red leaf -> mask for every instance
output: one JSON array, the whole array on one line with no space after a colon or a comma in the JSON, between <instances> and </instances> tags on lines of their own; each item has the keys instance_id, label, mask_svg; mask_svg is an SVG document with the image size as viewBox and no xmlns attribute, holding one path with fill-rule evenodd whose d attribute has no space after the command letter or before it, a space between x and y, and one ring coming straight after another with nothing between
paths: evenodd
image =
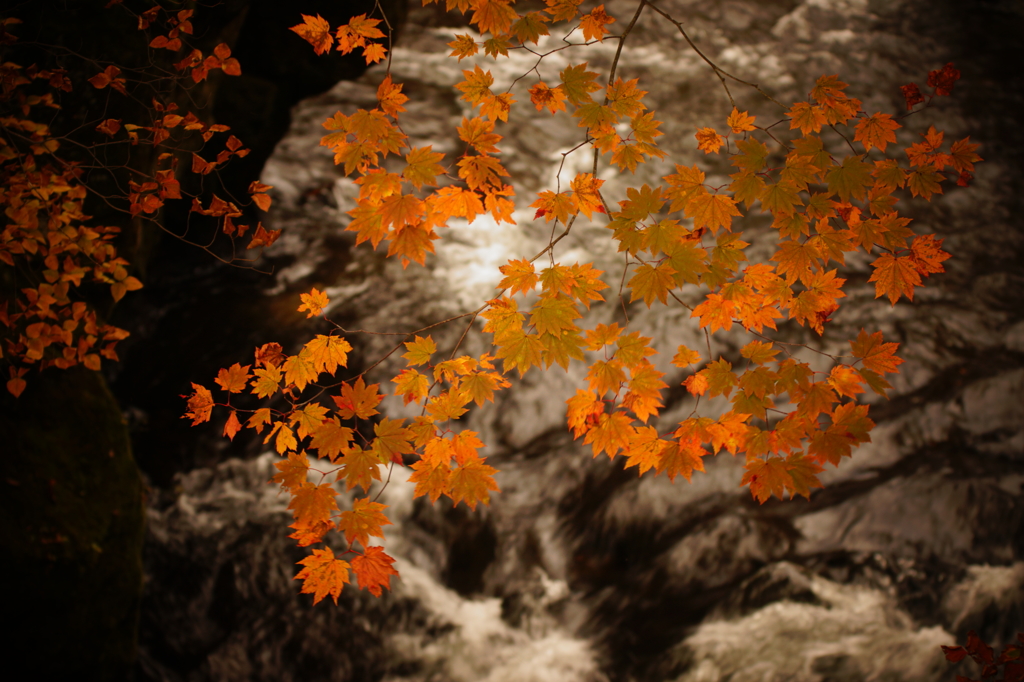
<instances>
[{"instance_id":1,"label":"red leaf","mask_svg":"<svg viewBox=\"0 0 1024 682\"><path fill-rule=\"evenodd\" d=\"M364 555L353 558L351 566L358 579L360 589L365 589L375 596L380 597L382 592L382 587L390 590L390 577L399 575L392 565L395 560L384 552L381 547L374 546L366 549Z\"/></svg>"},{"instance_id":2,"label":"red leaf","mask_svg":"<svg viewBox=\"0 0 1024 682\"><path fill-rule=\"evenodd\" d=\"M901 86L900 89L905 99L908 110L912 109L916 104L926 101L915 82L907 85Z\"/></svg>"}]
</instances>

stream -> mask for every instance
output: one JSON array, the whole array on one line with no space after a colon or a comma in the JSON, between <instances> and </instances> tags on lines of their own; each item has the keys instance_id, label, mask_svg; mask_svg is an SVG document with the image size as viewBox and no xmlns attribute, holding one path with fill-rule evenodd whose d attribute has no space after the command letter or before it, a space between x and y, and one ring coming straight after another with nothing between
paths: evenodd
<instances>
[{"instance_id":1,"label":"stream","mask_svg":"<svg viewBox=\"0 0 1024 682\"><path fill-rule=\"evenodd\" d=\"M230 447L213 424L181 470L151 469L139 680L313 680L412 682L783 682L954 679L938 646L962 641L971 628L991 642L1007 642L1024 624L1024 279L1021 160L1024 134L1006 123L1024 103L1024 83L1010 56L1023 26L1021 3L894 0L670 0L657 5L683 20L692 38L722 66L787 102L804 98L819 75L837 73L868 112L902 110L901 86L952 60L963 73L951 96L906 121L901 140L934 124L954 140L970 135L984 158L970 188L949 187L931 202L900 202L917 233L935 233L954 257L909 301L892 306L875 299L868 258L847 259L848 295L822 339L802 327L782 325L780 338L840 354L860 328L882 331L905 359L888 400L872 400L873 441L821 476L825 487L810 498L758 504L739 484L744 462L725 453L708 459L690 483L624 469L622 459L595 458L564 426L564 402L583 381L584 369L533 371L462 420L483 439L501 491L477 511L413 498L407 469L398 469L380 496L393 523L383 544L402 575L381 599L347 587L336 605L299 595L295 563L307 554L289 539L287 499L268 483L277 457L259 443ZM497 131L516 192L516 224L452 220L425 266L401 267L344 231L358 188L333 165L331 151L319 146L324 118L375 104L382 67L295 107L292 125L262 172L274 200L267 226L285 231L266 256L274 274L244 279L260 292L227 318L252 327L232 332L254 345L276 340L294 348L324 328L294 312L299 294L316 285L330 296L329 317L345 327L398 333L472 310L494 295L501 263L540 251L551 232L529 206L537 192L590 169L591 154L562 155L583 139L573 120L533 110L523 81L512 89L519 104ZM728 158L696 152L693 133L700 125L722 126L731 106L717 78L665 20L647 11L623 51L620 76L638 79L665 135L658 141L673 163L701 165L711 184L728 183ZM467 29L444 25L445 16L415 3L391 68L410 100L402 120L410 144L458 155L455 127L470 111L452 87L475 62L492 71L499 89L531 69L535 58L518 52L501 61L448 59L446 43ZM702 347L704 337L686 309L628 305L629 324L661 348ZM597 220L577 226L558 246L557 259L621 274L621 258ZM552 54L538 67L548 83L570 62L606 69L616 50L612 42ZM684 375L664 355L651 358L668 381L662 424L684 419L694 403L678 386ZM615 202L627 186L658 182L673 166L652 161L627 178L603 166L604 196ZM752 261L775 250L769 218L754 212L740 222ZM350 368L365 367L391 350L395 337L352 334ZM607 304L596 304L580 326L625 321L611 281ZM750 88L732 87L738 108L770 119L776 112ZM732 358L751 337L738 327L715 335L714 351ZM432 331L440 351L451 350L465 328L456 323ZM371 371L369 379L384 384L402 368L397 354ZM482 354L489 343L478 322L459 352ZM605 9L624 26L636 4L611 0ZM380 410L391 418L413 414L390 397Z\"/></svg>"}]
</instances>

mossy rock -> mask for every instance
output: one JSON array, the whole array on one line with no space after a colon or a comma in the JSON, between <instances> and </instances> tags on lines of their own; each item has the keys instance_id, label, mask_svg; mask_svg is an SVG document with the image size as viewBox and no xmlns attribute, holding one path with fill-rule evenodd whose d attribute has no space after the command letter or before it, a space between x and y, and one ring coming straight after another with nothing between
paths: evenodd
<instances>
[{"instance_id":1,"label":"mossy rock","mask_svg":"<svg viewBox=\"0 0 1024 682\"><path fill-rule=\"evenodd\" d=\"M4 644L22 660L31 660L35 677L46 679L124 680L136 656L136 631L143 576L141 556L144 532L144 487L130 449L128 434L118 407L100 374L80 368L66 371L48 371L33 377L19 400L5 393L0 400L0 433L2 437L0 464L0 572L7 590L3 610L13 627Z\"/></svg>"}]
</instances>

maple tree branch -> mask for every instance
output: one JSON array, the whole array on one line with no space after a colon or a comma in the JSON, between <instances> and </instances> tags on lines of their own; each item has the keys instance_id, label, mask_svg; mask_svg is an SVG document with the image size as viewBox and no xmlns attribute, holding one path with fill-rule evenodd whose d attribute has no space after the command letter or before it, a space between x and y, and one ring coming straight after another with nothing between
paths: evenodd
<instances>
[{"instance_id":1,"label":"maple tree branch","mask_svg":"<svg viewBox=\"0 0 1024 682\"><path fill-rule=\"evenodd\" d=\"M618 37L618 45L610 67L607 82L607 86L614 85L617 68L623 47L626 39L633 29L649 0L640 0L636 10L629 24ZM604 103L606 106L609 101L607 94Z\"/></svg>"},{"instance_id":2,"label":"maple tree branch","mask_svg":"<svg viewBox=\"0 0 1024 682\"><path fill-rule=\"evenodd\" d=\"M694 311L692 307L680 299L673 291L669 290L667 293L681 305L691 312Z\"/></svg>"},{"instance_id":3,"label":"maple tree branch","mask_svg":"<svg viewBox=\"0 0 1024 682\"><path fill-rule=\"evenodd\" d=\"M627 326L629 323L629 316L623 292L625 285L625 281L629 266L629 257L628 253L624 253L624 258L625 264L623 269L618 292L618 296L620 300L620 303Z\"/></svg>"},{"instance_id":4,"label":"maple tree branch","mask_svg":"<svg viewBox=\"0 0 1024 682\"><path fill-rule=\"evenodd\" d=\"M605 89L606 93L603 104L607 106L610 100L608 93L608 89L613 85L618 65L623 47L628 36L632 31L640 16L644 8L648 4L648 0L640 0L637 9L628 25L618 37L618 45L611 64L607 81L607 85ZM596 176L598 164L600 156L600 151L595 147L593 153L592 175Z\"/></svg>"}]
</instances>

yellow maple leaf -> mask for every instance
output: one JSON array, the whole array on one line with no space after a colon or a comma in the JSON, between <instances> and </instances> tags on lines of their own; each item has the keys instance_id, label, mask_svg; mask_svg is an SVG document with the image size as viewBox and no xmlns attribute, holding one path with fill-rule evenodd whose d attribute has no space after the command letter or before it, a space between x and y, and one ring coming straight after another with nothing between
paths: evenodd
<instances>
[{"instance_id":1,"label":"yellow maple leaf","mask_svg":"<svg viewBox=\"0 0 1024 682\"><path fill-rule=\"evenodd\" d=\"M740 134L744 132L755 130L756 128L753 124L756 118L748 115L748 112L739 112L735 106L726 121L734 134Z\"/></svg>"},{"instance_id":2,"label":"yellow maple leaf","mask_svg":"<svg viewBox=\"0 0 1024 682\"><path fill-rule=\"evenodd\" d=\"M450 475L448 495L453 501L453 507L461 501L465 502L471 509L475 509L478 503L489 504L489 491L499 491L498 486L493 477L497 470L490 466L483 463L484 459L474 452L460 458Z\"/></svg>"},{"instance_id":3,"label":"yellow maple leaf","mask_svg":"<svg viewBox=\"0 0 1024 682\"><path fill-rule=\"evenodd\" d=\"M576 209L584 214L589 220L592 216L592 212L596 210L603 213L607 212L600 197L599 190L604 181L593 177L591 173L580 173L571 181L572 200Z\"/></svg>"},{"instance_id":4,"label":"yellow maple leaf","mask_svg":"<svg viewBox=\"0 0 1024 682\"><path fill-rule=\"evenodd\" d=\"M432 151L432 144L427 146L414 148L406 157L407 166L402 172L402 177L409 181L418 189L425 185L436 185L436 179L438 175L442 175L445 171L439 162L444 158L444 154Z\"/></svg>"},{"instance_id":5,"label":"yellow maple leaf","mask_svg":"<svg viewBox=\"0 0 1024 682\"><path fill-rule=\"evenodd\" d=\"M479 48L473 37L466 34L457 34L455 39L446 45L453 49L449 56L457 56L460 62L464 58L477 54Z\"/></svg>"},{"instance_id":6,"label":"yellow maple leaf","mask_svg":"<svg viewBox=\"0 0 1024 682\"><path fill-rule=\"evenodd\" d=\"M321 314L325 308L329 305L329 300L326 293L314 288L308 293L304 293L300 294L301 305L297 308L298 312L308 311L307 319Z\"/></svg>"},{"instance_id":7,"label":"yellow maple leaf","mask_svg":"<svg viewBox=\"0 0 1024 682\"><path fill-rule=\"evenodd\" d=\"M304 390L307 385L316 381L319 373L315 369L308 352L302 351L300 354L288 357L283 364L285 380L286 385L293 384L297 387L299 391Z\"/></svg>"},{"instance_id":8,"label":"yellow maple leaf","mask_svg":"<svg viewBox=\"0 0 1024 682\"><path fill-rule=\"evenodd\" d=\"M462 91L463 94L460 99L467 101L473 106L480 104L485 97L492 96L490 88L494 81L490 72L482 70L477 64L472 71L464 70L463 73L465 80L457 84L456 88Z\"/></svg>"},{"instance_id":9,"label":"yellow maple leaf","mask_svg":"<svg viewBox=\"0 0 1024 682\"><path fill-rule=\"evenodd\" d=\"M347 354L353 349L344 338L337 336L318 335L304 346L303 352L307 354L308 359L312 363L313 371L317 373L326 372L334 375L338 367L347 367Z\"/></svg>"},{"instance_id":10,"label":"yellow maple leaf","mask_svg":"<svg viewBox=\"0 0 1024 682\"><path fill-rule=\"evenodd\" d=\"M532 263L524 259L509 260L508 263L499 267L500 272L505 276L497 286L501 289L511 289L512 295L534 290L539 279Z\"/></svg>"}]
</instances>

